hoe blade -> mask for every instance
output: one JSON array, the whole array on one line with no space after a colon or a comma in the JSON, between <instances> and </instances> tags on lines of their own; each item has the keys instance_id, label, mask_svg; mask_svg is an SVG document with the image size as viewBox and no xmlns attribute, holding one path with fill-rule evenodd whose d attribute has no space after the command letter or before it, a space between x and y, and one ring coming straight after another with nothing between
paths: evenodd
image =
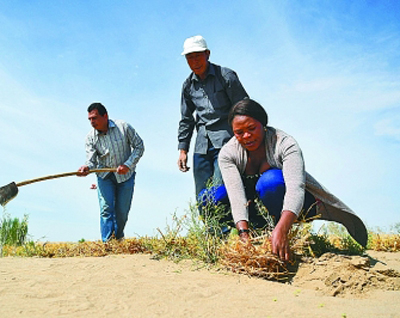
<instances>
[{"instance_id":1,"label":"hoe blade","mask_svg":"<svg viewBox=\"0 0 400 318\"><path fill-rule=\"evenodd\" d=\"M9 184L0 188L0 203L3 207L10 201L15 197L17 196L18 192L18 188L15 182L13 182Z\"/></svg>"}]
</instances>

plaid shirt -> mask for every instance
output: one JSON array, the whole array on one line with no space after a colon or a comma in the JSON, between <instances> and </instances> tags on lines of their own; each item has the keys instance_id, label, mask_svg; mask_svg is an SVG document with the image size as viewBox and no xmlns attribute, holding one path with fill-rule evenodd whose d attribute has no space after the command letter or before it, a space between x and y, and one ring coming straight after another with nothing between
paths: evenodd
<instances>
[{"instance_id":1,"label":"plaid shirt","mask_svg":"<svg viewBox=\"0 0 400 318\"><path fill-rule=\"evenodd\" d=\"M131 125L121 120L109 120L109 125L107 133L102 133L93 128L86 137L86 164L90 169L97 168L110 168L117 167L120 165L126 165L130 169L128 173L124 175L115 173L116 178L119 183L126 181L132 176L135 171L136 166L144 151L144 145L142 140ZM99 177L104 178L111 172L98 173Z\"/></svg>"}]
</instances>

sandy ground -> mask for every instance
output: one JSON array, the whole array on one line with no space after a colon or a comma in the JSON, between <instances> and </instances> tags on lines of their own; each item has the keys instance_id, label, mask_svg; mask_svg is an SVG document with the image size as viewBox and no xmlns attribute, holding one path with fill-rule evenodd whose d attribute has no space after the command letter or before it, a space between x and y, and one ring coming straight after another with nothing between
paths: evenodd
<instances>
[{"instance_id":1,"label":"sandy ground","mask_svg":"<svg viewBox=\"0 0 400 318\"><path fill-rule=\"evenodd\" d=\"M0 258L0 317L200 317L383 317L400 317L400 253L369 252L370 258L344 257L336 255L324 255L313 263L304 263L297 271L292 283L279 283L237 274L198 268L191 262L174 263L166 260L154 260L148 255L126 255L102 257L68 258L45 259L41 258Z\"/></svg>"}]
</instances>

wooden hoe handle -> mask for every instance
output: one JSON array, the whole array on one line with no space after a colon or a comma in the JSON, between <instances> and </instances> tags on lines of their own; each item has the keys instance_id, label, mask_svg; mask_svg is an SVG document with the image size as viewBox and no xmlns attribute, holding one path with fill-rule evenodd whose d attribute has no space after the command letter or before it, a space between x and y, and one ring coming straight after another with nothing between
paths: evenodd
<instances>
[{"instance_id":1,"label":"wooden hoe handle","mask_svg":"<svg viewBox=\"0 0 400 318\"><path fill-rule=\"evenodd\" d=\"M17 183L16 186L20 186L27 185L33 183L50 179L53 179L63 177L78 175L79 171L74 171L76 172L69 172L52 175L50 175L38 178L28 180ZM100 172L116 172L118 168L100 168L98 169L93 169L89 170L89 173Z\"/></svg>"}]
</instances>

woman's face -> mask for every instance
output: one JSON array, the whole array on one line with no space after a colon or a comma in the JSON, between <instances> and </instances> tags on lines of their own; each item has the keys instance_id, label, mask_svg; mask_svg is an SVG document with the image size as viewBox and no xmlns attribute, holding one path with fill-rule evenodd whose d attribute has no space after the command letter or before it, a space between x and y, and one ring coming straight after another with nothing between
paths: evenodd
<instances>
[{"instance_id":1,"label":"woman's face","mask_svg":"<svg viewBox=\"0 0 400 318\"><path fill-rule=\"evenodd\" d=\"M235 116L232 122L232 126L233 132L235 136L239 142L246 150L250 151L254 151L258 149L262 144L264 140L265 133L264 128L261 123L257 120L251 117L243 115L238 115L240 116Z\"/></svg>"}]
</instances>

